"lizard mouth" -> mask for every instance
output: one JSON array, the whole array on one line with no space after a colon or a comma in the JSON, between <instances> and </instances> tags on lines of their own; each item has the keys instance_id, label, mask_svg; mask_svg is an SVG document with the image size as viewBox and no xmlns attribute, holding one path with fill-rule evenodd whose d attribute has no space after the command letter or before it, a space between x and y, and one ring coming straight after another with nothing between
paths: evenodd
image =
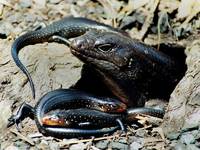
<instances>
[{"instance_id":1,"label":"lizard mouth","mask_svg":"<svg viewBox=\"0 0 200 150\"><path fill-rule=\"evenodd\" d=\"M112 88L110 89L113 94L120 98L120 102L121 101L126 104L128 103L126 98L123 97L123 90L122 92L120 88L116 87L118 86L112 80L108 78L110 72L112 73L111 76L112 76L113 72L115 75L115 72L119 72L120 68L118 66L111 62L101 59L96 59L98 58L91 56L93 55L86 54L82 51L78 50L78 51L74 49L71 49L71 53L85 63L89 65L93 65L95 66L94 68L103 76L106 83L106 84L110 84L115 86L115 88ZM117 91L116 91L112 89L117 89ZM114 71L109 71L112 70Z\"/></svg>"},{"instance_id":2,"label":"lizard mouth","mask_svg":"<svg viewBox=\"0 0 200 150\"><path fill-rule=\"evenodd\" d=\"M83 51L77 50L71 47L71 53L85 63L90 64L92 64L99 68L101 70L109 70L107 69L111 70L109 69L116 70L120 70L120 68L116 65L114 63L110 62L105 59L102 59L97 53L87 50L87 53L86 50L81 50Z\"/></svg>"}]
</instances>

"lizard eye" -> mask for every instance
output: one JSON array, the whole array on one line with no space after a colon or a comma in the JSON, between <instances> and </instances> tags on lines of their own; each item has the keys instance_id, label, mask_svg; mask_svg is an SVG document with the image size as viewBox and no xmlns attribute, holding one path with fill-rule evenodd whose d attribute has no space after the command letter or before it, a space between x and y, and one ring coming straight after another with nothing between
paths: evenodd
<instances>
[{"instance_id":1,"label":"lizard eye","mask_svg":"<svg viewBox=\"0 0 200 150\"><path fill-rule=\"evenodd\" d=\"M114 47L110 44L102 44L104 45L100 45L97 47L99 51L106 52L108 52L112 50L113 48Z\"/></svg>"}]
</instances>

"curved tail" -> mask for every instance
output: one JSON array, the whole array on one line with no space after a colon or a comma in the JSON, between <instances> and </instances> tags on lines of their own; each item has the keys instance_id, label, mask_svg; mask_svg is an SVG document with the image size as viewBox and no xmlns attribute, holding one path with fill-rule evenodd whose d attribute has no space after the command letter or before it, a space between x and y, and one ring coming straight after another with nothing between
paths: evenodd
<instances>
[{"instance_id":1,"label":"curved tail","mask_svg":"<svg viewBox=\"0 0 200 150\"><path fill-rule=\"evenodd\" d=\"M44 32L42 32L39 30L37 31L33 31L23 35L16 39L13 44L11 48L11 54L13 58L13 59L16 64L23 72L27 77L29 82L30 82L31 91L32 91L33 98L35 98L35 88L33 82L33 81L30 74L26 68L23 64L19 59L18 54L20 50L21 49L26 46L28 45L37 44L35 43L40 43L48 41L49 33L44 34Z\"/></svg>"}]
</instances>

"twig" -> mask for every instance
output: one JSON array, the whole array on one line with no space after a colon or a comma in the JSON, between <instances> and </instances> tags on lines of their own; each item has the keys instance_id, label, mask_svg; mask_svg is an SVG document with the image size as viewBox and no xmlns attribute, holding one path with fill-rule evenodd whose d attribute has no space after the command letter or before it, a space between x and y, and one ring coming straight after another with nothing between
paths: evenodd
<instances>
[{"instance_id":1,"label":"twig","mask_svg":"<svg viewBox=\"0 0 200 150\"><path fill-rule=\"evenodd\" d=\"M150 128L153 126L151 125L147 126L146 126L142 128L140 128L136 130L132 129L129 127L128 128L132 133L136 133L138 131Z\"/></svg>"},{"instance_id":2,"label":"twig","mask_svg":"<svg viewBox=\"0 0 200 150\"><path fill-rule=\"evenodd\" d=\"M165 142L165 140L161 139L152 138L148 138L144 140L144 145L147 146L154 145L156 141L157 142Z\"/></svg>"},{"instance_id":3,"label":"twig","mask_svg":"<svg viewBox=\"0 0 200 150\"><path fill-rule=\"evenodd\" d=\"M103 137L88 139L80 140L77 141L65 142L62 141L58 143L60 147L64 147L62 146L68 145L80 143L90 142L95 141L106 140L115 138L119 135L113 135L109 136ZM121 134L121 136L125 136L125 134Z\"/></svg>"},{"instance_id":4,"label":"twig","mask_svg":"<svg viewBox=\"0 0 200 150\"><path fill-rule=\"evenodd\" d=\"M30 138L26 137L19 132L13 129L10 129L11 132L15 134L21 139L27 142L31 145L34 146L35 144L34 143Z\"/></svg>"}]
</instances>

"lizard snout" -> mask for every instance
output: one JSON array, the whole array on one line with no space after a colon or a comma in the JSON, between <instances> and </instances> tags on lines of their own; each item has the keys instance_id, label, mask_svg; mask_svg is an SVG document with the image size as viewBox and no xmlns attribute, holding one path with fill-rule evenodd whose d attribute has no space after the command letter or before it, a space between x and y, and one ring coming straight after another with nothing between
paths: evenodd
<instances>
[{"instance_id":1,"label":"lizard snout","mask_svg":"<svg viewBox=\"0 0 200 150\"><path fill-rule=\"evenodd\" d=\"M79 50L88 49L89 45L89 43L86 39L82 38L78 38L74 39L71 43L71 45L70 45L72 49L74 49L78 51Z\"/></svg>"}]
</instances>

